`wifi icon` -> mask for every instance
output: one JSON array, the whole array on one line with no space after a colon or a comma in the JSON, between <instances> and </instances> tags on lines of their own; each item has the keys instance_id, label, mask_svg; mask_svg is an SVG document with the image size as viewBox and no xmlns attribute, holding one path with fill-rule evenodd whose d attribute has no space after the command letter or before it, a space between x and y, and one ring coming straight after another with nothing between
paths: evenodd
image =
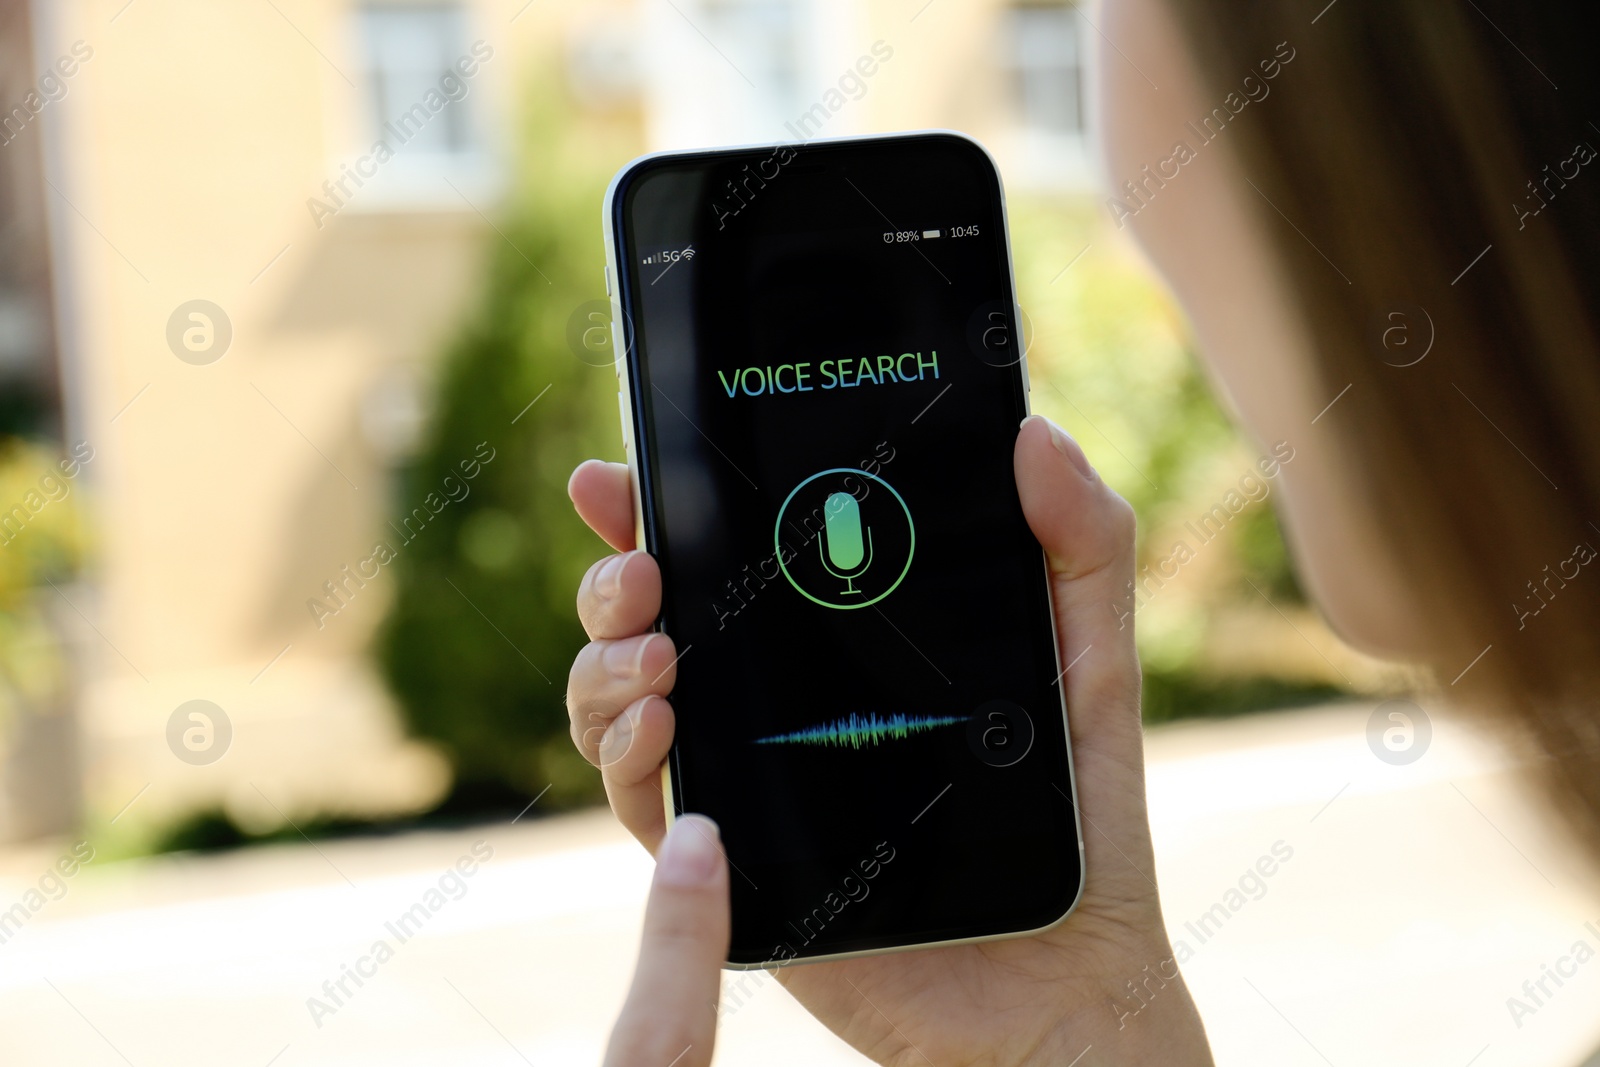
<instances>
[{"instance_id":1,"label":"wifi icon","mask_svg":"<svg viewBox=\"0 0 1600 1067\"><path fill-rule=\"evenodd\" d=\"M682 250L681 258L686 261L692 261L697 254L695 249L691 246Z\"/></svg>"}]
</instances>

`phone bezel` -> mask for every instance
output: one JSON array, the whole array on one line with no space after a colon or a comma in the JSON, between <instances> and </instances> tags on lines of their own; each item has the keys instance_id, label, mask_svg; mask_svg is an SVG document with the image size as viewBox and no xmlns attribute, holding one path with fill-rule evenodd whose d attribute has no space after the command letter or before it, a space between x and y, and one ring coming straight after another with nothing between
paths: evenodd
<instances>
[{"instance_id":1,"label":"phone bezel","mask_svg":"<svg viewBox=\"0 0 1600 1067\"><path fill-rule=\"evenodd\" d=\"M927 129L897 133L825 138L792 143L755 143L704 149L664 151L641 155L620 169L608 185L603 204L607 291L611 302L614 366L619 383L619 412L633 498L636 546L656 554L651 524L646 522L647 487L647 465L641 462L639 442L645 440L630 358L634 341L634 324L624 305L625 275L621 268L625 221L618 218L628 185L662 162L702 162L767 150L802 149L817 146L954 138L978 150L990 166L998 196L1006 274L1011 284L1013 322L1024 323L1016 297L1015 274L1004 185L997 161L983 144L967 134L947 129ZM1046 581L1053 654L1060 677L1060 702L1067 752L1073 818L1079 856L1079 884L1070 904L1058 918L1037 928L943 940L910 942L902 945L750 963L724 961L724 969L745 971L1036 936L1064 923L1080 905L1087 881L1086 855L1071 734L1053 595ZM660 768L666 825L670 829L678 815L672 769L674 748ZM1023 337L1023 353L1015 365L1021 378L1024 411L1031 414L1031 386L1027 366L1027 337Z\"/></svg>"}]
</instances>

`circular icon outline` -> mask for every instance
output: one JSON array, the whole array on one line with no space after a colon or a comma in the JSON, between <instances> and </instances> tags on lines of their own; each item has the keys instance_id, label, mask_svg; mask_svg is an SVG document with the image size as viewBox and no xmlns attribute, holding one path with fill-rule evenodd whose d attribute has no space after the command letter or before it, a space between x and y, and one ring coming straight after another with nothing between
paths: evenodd
<instances>
[{"instance_id":1,"label":"circular icon outline","mask_svg":"<svg viewBox=\"0 0 1600 1067\"><path fill-rule=\"evenodd\" d=\"M192 766L208 766L221 760L230 749L234 734L231 718L221 706L203 697L182 702L169 716L165 732L168 748L179 760ZM209 739L203 748L195 748L187 743L187 736L202 725L196 724L193 717L197 714L205 717L203 728L210 731Z\"/></svg>"},{"instance_id":2,"label":"circular icon outline","mask_svg":"<svg viewBox=\"0 0 1600 1067\"><path fill-rule=\"evenodd\" d=\"M165 335L169 349L181 361L192 366L208 366L222 359L230 349L233 338L233 326L227 312L215 302L198 297L178 305L169 316L166 326ZM205 327L211 331L207 347L200 349L190 347L186 339L187 335L197 328L192 318L196 313L206 317Z\"/></svg>"},{"instance_id":3,"label":"circular icon outline","mask_svg":"<svg viewBox=\"0 0 1600 1067\"><path fill-rule=\"evenodd\" d=\"M569 315L564 330L569 350L581 362L590 367L617 367L620 360L625 360L631 351L633 334L631 317L624 309L619 317L614 313L619 309L610 299L591 299L578 303ZM601 328L600 324L593 322L591 316L604 313L605 317L604 328L608 335L605 347L610 354L603 362L589 358L589 354L598 354L583 343L583 338L593 330ZM620 357L616 353L615 341L618 328L623 330L624 345Z\"/></svg>"},{"instance_id":4,"label":"circular icon outline","mask_svg":"<svg viewBox=\"0 0 1600 1067\"><path fill-rule=\"evenodd\" d=\"M609 754L604 746L606 736L617 723L627 718L629 706L620 706L607 700L597 699L581 703L574 711L575 715L590 724L584 728L581 737L584 744L593 745L597 761L594 765L603 770L608 769L628 754L639 736L630 719L628 725L628 733L620 752Z\"/></svg>"},{"instance_id":5,"label":"circular icon outline","mask_svg":"<svg viewBox=\"0 0 1600 1067\"><path fill-rule=\"evenodd\" d=\"M985 365L997 369L1013 367L1025 362L1035 339L1031 317L1018 301L989 300L980 304L969 317L966 329L966 339L969 352ZM992 359L986 354L990 350L983 340L994 329L1001 329L1015 336L1017 352L1016 358ZM998 326L991 322L997 314L1005 320Z\"/></svg>"},{"instance_id":6,"label":"circular icon outline","mask_svg":"<svg viewBox=\"0 0 1600 1067\"><path fill-rule=\"evenodd\" d=\"M1433 732L1431 718L1424 709L1413 701L1401 698L1384 701L1376 706L1369 717L1366 730L1367 746L1379 760L1392 766L1407 766L1420 760L1431 747ZM1408 731L1405 748L1395 748L1388 744L1389 735L1398 730ZM1403 717L1403 722L1396 723L1396 715Z\"/></svg>"},{"instance_id":7,"label":"circular icon outline","mask_svg":"<svg viewBox=\"0 0 1600 1067\"><path fill-rule=\"evenodd\" d=\"M1424 360L1429 355L1437 340L1437 329L1427 309L1419 304L1396 303L1388 306L1374 319L1373 328L1376 353L1380 361L1393 368L1403 369L1415 366ZM1397 314L1403 319L1419 311L1428 327L1427 341L1421 355L1403 362L1390 358L1390 354L1398 350L1389 344L1388 337L1395 330L1408 330L1410 325L1403 321L1399 324L1389 325ZM1410 340L1401 340L1400 345L1407 345Z\"/></svg>"},{"instance_id":8,"label":"circular icon outline","mask_svg":"<svg viewBox=\"0 0 1600 1067\"><path fill-rule=\"evenodd\" d=\"M826 469L809 476L794 487L780 506L774 526L774 539L775 555L781 571L791 586L803 596L822 607L838 610L855 610L876 604L891 594L901 583L909 571L915 553L916 537L914 520L908 506L898 491L884 479L863 469L846 467ZM785 562L781 536L782 523L788 506L798 492L808 484L829 474L849 474L862 476L880 484L894 496L907 518L910 540L904 567L893 583L882 593L870 600L849 604L836 604L820 599L804 589L789 571Z\"/></svg>"},{"instance_id":9,"label":"circular icon outline","mask_svg":"<svg viewBox=\"0 0 1600 1067\"><path fill-rule=\"evenodd\" d=\"M993 698L979 705L968 719L967 738L969 747L981 762L991 767L1002 769L1017 765L1029 755L1038 733L1030 714L1017 702L1003 698ZM1011 718L1013 731L1024 735L1019 754L1001 753L985 744L983 739L994 727L987 724L987 717L996 713L1003 713Z\"/></svg>"}]
</instances>

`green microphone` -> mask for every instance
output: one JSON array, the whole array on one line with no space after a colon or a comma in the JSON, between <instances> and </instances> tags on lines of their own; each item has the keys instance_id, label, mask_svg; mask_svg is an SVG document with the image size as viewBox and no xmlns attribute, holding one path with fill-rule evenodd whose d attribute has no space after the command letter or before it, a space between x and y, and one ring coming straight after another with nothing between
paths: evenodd
<instances>
[{"instance_id":1,"label":"green microphone","mask_svg":"<svg viewBox=\"0 0 1600 1067\"><path fill-rule=\"evenodd\" d=\"M862 576L870 566L872 554L871 529L866 527L864 543L859 503L850 493L836 491L827 498L824 505L825 523L825 553L819 544L819 552L825 569L833 576L846 582L844 594L861 594L853 585L853 578ZM858 568L853 575L842 574Z\"/></svg>"}]
</instances>

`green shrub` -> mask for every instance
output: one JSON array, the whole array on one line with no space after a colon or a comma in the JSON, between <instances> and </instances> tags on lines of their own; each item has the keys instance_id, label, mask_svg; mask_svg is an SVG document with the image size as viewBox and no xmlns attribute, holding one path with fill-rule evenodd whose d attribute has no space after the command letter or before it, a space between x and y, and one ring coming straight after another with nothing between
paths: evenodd
<instances>
[{"instance_id":1,"label":"green shrub","mask_svg":"<svg viewBox=\"0 0 1600 1067\"><path fill-rule=\"evenodd\" d=\"M569 661L586 640L574 613L577 583L604 546L577 519L564 488L573 466L588 457L621 458L613 371L581 361L568 346L565 331L575 307L603 295L599 208L616 148L554 120L565 102L545 89L524 142L538 151L518 168L522 185L487 238L489 266L481 301L448 350L437 389L436 411L420 455L403 474L396 528L433 494L448 496L447 476L469 489L465 499L445 505L410 543L395 542L398 596L379 639L379 660L413 734L441 742L456 765L458 793L503 796L505 786L529 796L552 787L540 808L565 806L601 796L599 778L568 741L565 682ZM461 463L480 460L476 477L466 482Z\"/></svg>"},{"instance_id":2,"label":"green shrub","mask_svg":"<svg viewBox=\"0 0 1600 1067\"><path fill-rule=\"evenodd\" d=\"M570 745L563 696L567 666L585 639L574 615L573 596L584 570L604 549L575 517L564 489L571 468L587 456L620 457L612 371L577 359L565 335L575 308L599 296L603 262L597 211L612 166L628 156L627 144L563 126L549 116L567 113L558 93L543 92L524 144L538 151L519 168L527 183L490 239L490 271L480 304L448 351L438 390L437 413L423 452L404 475L397 525L483 448L494 450L461 504L449 504L397 555L398 597L379 644L383 667L413 732L442 743L456 763L455 808L474 795L503 803L509 789L524 797L552 787L542 809L599 799L599 778ZM1087 202L1019 199L1012 206L1020 299L1032 318L1034 402L1077 434L1095 463L1140 512L1142 566L1167 548L1151 535L1200 511L1255 462L1212 398L1196 365L1183 324L1165 297ZM1211 606L1255 598L1246 576L1282 603L1301 602L1269 504L1255 505L1212 550L1214 562L1140 613L1150 720L1227 713L1334 695L1325 684L1209 676L1202 670ZM1061 271L1085 245L1092 249L1068 271Z\"/></svg>"}]
</instances>

